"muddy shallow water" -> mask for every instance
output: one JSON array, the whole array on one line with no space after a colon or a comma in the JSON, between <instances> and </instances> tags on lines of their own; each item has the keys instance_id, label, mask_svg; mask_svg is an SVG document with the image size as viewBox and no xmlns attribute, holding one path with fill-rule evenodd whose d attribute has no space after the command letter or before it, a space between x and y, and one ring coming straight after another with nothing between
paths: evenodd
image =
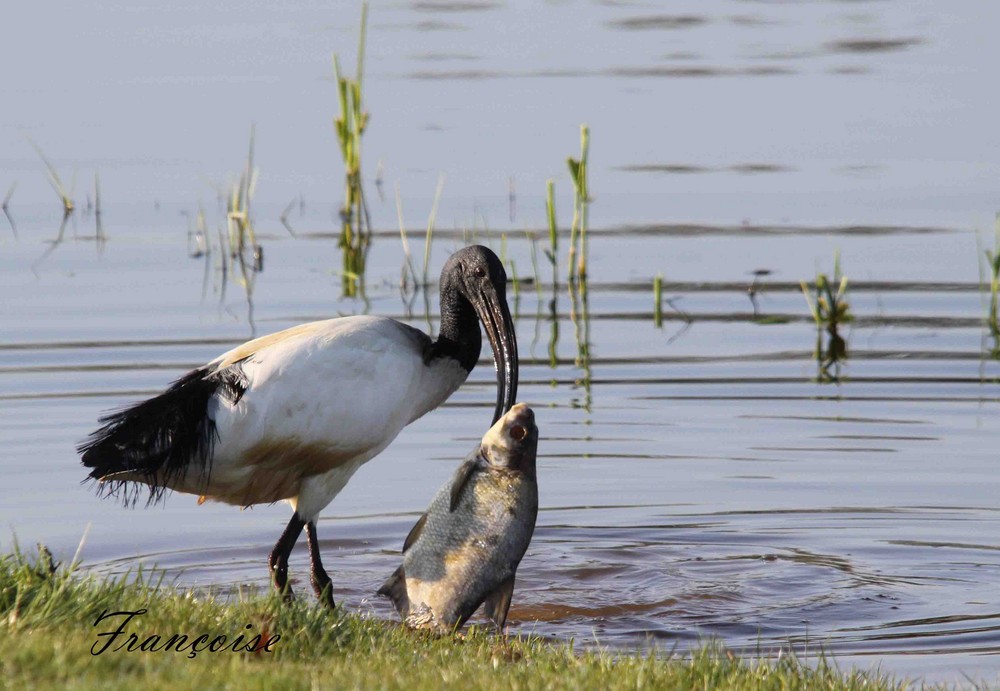
<instances>
[{"instance_id":1,"label":"muddy shallow water","mask_svg":"<svg viewBox=\"0 0 1000 691\"><path fill-rule=\"evenodd\" d=\"M163 507L129 510L94 497L73 450L103 412L151 393L247 337L309 320L368 311L435 328L437 293L405 301L397 290L402 257L393 194L398 182L416 256L439 171L447 175L430 267L434 276L450 251L471 240L504 247L522 279L535 278L525 230L538 232L540 276L510 291L522 356L520 399L535 407L540 431L538 532L522 564L511 613L512 629L625 648L683 649L711 636L748 652L831 650L841 663L954 682L1000 679L1000 474L996 473L1000 369L984 317L977 262L990 238L999 178L991 92L998 50L979 5L887 2L746 3L717 1L673 8L624 3L412 3L373 8L367 88L374 119L365 143L370 179L381 161L384 198L370 191L376 234L369 261L367 301L341 299L334 216L342 185L329 121L336 103L326 71L331 50L353 57L356 17L304 2L264 7L232 26L230 8L104 4L56 37L80 63L37 54L44 17L24 8L20 31L0 46L36 57L11 76L0 131L0 193L17 180L10 206L18 237L0 216L0 459L7 478L0 492L0 545L44 543L68 559L90 525L82 555L87 568L112 573L156 564L179 583L223 591L266 584L266 556L289 516L285 505L239 510L173 494ZM351 609L392 616L374 591L398 562L398 550L414 519L487 427L494 397L488 348L467 385L363 468L325 513L318 530L338 601ZM241 286L217 273L217 257L191 259L187 232L201 200L212 230L225 218L211 184L240 169L250 120L257 121L259 180L254 209L266 259L249 304ZM590 281L585 305L553 282L544 256L544 179L555 176L562 227L571 215L565 156L577 154L577 125L586 120L593 131ZM839 250L855 321L842 328L850 357L825 373L813 358L817 335L797 282L831 270ZM78 170L78 209L57 247L58 210L25 132L42 145L67 180ZM95 170L101 173L105 243L97 243L85 199ZM652 280L664 275L664 323L654 324ZM306 584L308 554L301 544L290 569L300 591ZM288 218L300 237L292 239L277 219L291 199L300 200ZM746 292L761 270L754 307Z\"/></svg>"}]
</instances>

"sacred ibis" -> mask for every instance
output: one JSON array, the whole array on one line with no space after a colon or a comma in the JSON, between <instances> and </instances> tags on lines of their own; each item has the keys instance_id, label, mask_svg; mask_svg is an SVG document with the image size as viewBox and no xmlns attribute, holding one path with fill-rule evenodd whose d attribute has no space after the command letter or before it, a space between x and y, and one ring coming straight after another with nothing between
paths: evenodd
<instances>
[{"instance_id":1,"label":"sacred ibis","mask_svg":"<svg viewBox=\"0 0 1000 691\"><path fill-rule=\"evenodd\" d=\"M496 254L482 246L469 246L450 256L440 277L440 333L436 340L403 323L385 317L351 316L307 323L249 341L176 380L163 393L100 418L101 427L77 448L103 494L122 497L132 505L145 485L149 492L149 504L161 500L168 489L240 506L288 500L295 512L268 558L275 588L290 596L287 573L290 552L305 526L312 566L311 583L320 600L332 607L331 581L321 562L315 523L321 511L335 498L358 468L386 448L402 428L443 403L464 382L479 358L482 340L478 321L482 321L493 351L498 386L494 422L509 410L515 400L518 380L518 357L515 331L506 300L506 273Z\"/></svg>"}]
</instances>

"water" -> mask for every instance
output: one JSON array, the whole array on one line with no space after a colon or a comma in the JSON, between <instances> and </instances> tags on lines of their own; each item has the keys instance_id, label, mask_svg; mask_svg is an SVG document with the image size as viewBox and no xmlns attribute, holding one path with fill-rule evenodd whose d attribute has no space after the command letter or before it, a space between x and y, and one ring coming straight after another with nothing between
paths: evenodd
<instances>
[{"instance_id":1,"label":"water","mask_svg":"<svg viewBox=\"0 0 1000 691\"><path fill-rule=\"evenodd\" d=\"M102 412L158 391L169 381L251 336L309 320L366 311L435 327L436 294L407 305L396 288L402 260L393 199L397 182L416 255L439 172L446 175L430 272L467 239L506 245L521 278L533 275L524 228L541 229L545 178L556 177L560 224L568 224L570 187L563 160L577 152L579 122L592 126L593 232L586 322L564 286L553 287L542 256L540 289L523 283L514 304L521 351L521 399L535 407L541 432L539 529L521 567L511 616L514 629L622 647L684 648L712 635L743 651L832 650L840 662L933 680L1000 679L1000 508L995 456L1000 368L981 320L975 229L991 227L998 174L989 91L997 56L987 9L970 3L749 3L719 1L664 8L640 5L415 3L373 7L366 88L373 121L364 146L370 179L381 160L385 200L370 192L377 235L369 262L368 303L341 299L334 216L341 172L330 127L335 102L327 65L333 49L352 67L357 15L303 2L255 7L157 5L21 8L20 30L1 28L0 55L21 68L7 75L0 146L0 193L17 179L10 206L19 239L0 218L0 452L8 479L0 493L1 544L43 542L68 559L91 524L83 555L87 567L112 574L155 563L184 585L231 589L266 585L266 556L289 515L284 505L242 511L173 494L163 507L130 511L92 496L73 450ZM318 529L338 600L350 609L392 616L374 591L396 565L402 540L420 511L485 429L495 396L486 351L469 384L362 469L327 511ZM266 258L249 306L243 289L188 253L186 230L201 199L213 230L224 216L209 181L240 170L250 121L257 121L260 180L254 206ZM842 330L850 351L837 383L823 383L812 353L817 338L797 283L831 267L839 249L857 320ZM23 132L32 135L68 180L76 169L79 207L57 247L58 208ZM84 200L95 170L100 171L107 243L97 243ZM665 276L665 323L653 325L652 277ZM292 577L307 591L305 545L293 554ZM301 237L293 240L277 220L289 200L301 198L288 218ZM758 269L771 272L760 279L757 320L747 291ZM576 356L589 326L590 367ZM65 23L44 21L57 8Z\"/></svg>"}]
</instances>

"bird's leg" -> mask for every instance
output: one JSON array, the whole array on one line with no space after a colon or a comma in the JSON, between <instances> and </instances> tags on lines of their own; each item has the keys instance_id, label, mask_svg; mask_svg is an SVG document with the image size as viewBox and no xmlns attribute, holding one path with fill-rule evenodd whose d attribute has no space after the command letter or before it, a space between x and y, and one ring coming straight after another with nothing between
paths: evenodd
<instances>
[{"instance_id":1,"label":"bird's leg","mask_svg":"<svg viewBox=\"0 0 1000 691\"><path fill-rule=\"evenodd\" d=\"M269 557L269 566L272 574L274 586L287 599L291 599L292 591L288 583L288 560L291 552L305 524L296 512L292 517L271 553Z\"/></svg>"},{"instance_id":2,"label":"bird's leg","mask_svg":"<svg viewBox=\"0 0 1000 691\"><path fill-rule=\"evenodd\" d=\"M313 588L320 602L332 610L335 606L332 594L332 581L322 565L315 523L311 521L306 524L306 532L312 565L311 580Z\"/></svg>"}]
</instances>

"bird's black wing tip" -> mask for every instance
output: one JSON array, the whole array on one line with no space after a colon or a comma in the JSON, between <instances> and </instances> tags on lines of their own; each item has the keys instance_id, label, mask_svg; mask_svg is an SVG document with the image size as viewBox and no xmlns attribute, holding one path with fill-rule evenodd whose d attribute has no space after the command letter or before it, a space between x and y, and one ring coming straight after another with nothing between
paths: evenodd
<instances>
[{"instance_id":1,"label":"bird's black wing tip","mask_svg":"<svg viewBox=\"0 0 1000 691\"><path fill-rule=\"evenodd\" d=\"M102 499L110 499L117 500L124 508L133 509L140 503L140 499L146 494L144 505L148 508L157 504L164 503L169 490L163 486L159 486L150 481L105 479L96 475L96 471L80 482L83 486L92 484L97 496Z\"/></svg>"}]
</instances>

